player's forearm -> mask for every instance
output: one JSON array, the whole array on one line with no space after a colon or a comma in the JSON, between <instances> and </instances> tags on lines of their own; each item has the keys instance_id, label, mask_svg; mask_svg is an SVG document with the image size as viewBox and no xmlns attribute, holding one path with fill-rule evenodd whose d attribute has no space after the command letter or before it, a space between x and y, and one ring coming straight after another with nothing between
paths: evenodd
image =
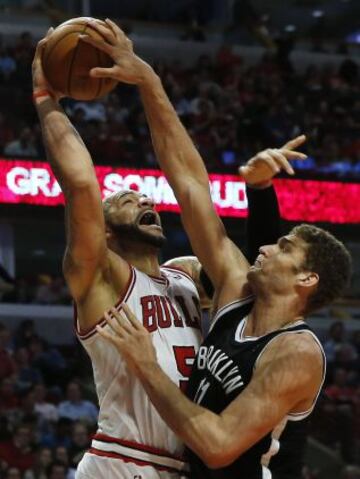
<instances>
[{"instance_id":1,"label":"player's forearm","mask_svg":"<svg viewBox=\"0 0 360 479\"><path fill-rule=\"evenodd\" d=\"M158 365L154 365L150 366L146 365L144 371L138 375L144 388L149 396L151 401L163 419L174 432L178 436L182 439L187 446L191 449L207 464L215 467L219 460L219 456L222 452L225 437L221 428L221 417L189 400L171 380L166 375Z\"/></svg>"},{"instance_id":2,"label":"player's forearm","mask_svg":"<svg viewBox=\"0 0 360 479\"><path fill-rule=\"evenodd\" d=\"M47 153L47 158L60 185L65 194L73 189L88 185L96 180L93 165L89 154L79 135L58 103L50 97L36 99L35 103L41 126L44 145Z\"/></svg>"},{"instance_id":3,"label":"player's forearm","mask_svg":"<svg viewBox=\"0 0 360 479\"><path fill-rule=\"evenodd\" d=\"M208 186L208 176L202 160L192 141L177 115L163 88L161 81L157 75L152 72L147 75L146 79L140 86L140 91L152 138L153 145L160 165L179 200L178 196L182 194L185 188L189 185L189 181L195 181Z\"/></svg>"}]
</instances>

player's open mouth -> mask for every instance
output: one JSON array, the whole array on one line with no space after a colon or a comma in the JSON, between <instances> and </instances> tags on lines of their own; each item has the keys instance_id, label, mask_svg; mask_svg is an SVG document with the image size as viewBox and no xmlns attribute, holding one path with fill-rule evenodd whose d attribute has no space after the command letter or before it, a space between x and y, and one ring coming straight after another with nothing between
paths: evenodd
<instances>
[{"instance_id":1,"label":"player's open mouth","mask_svg":"<svg viewBox=\"0 0 360 479\"><path fill-rule=\"evenodd\" d=\"M159 216L152 210L146 210L140 217L138 221L138 224L142 226L151 226L156 227L161 229Z\"/></svg>"}]
</instances>

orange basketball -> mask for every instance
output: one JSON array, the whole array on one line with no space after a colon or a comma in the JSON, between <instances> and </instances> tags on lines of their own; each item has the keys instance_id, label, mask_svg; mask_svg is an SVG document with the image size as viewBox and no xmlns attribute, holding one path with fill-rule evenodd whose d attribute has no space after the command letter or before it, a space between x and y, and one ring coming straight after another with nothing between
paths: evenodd
<instances>
[{"instance_id":1,"label":"orange basketball","mask_svg":"<svg viewBox=\"0 0 360 479\"><path fill-rule=\"evenodd\" d=\"M113 60L103 52L84 42L79 39L79 35L86 34L96 39L103 39L101 35L93 28L89 24L89 20L94 20L107 26L105 22L87 17L78 17L65 22L58 26L51 34L44 50L42 60L44 72L48 81L53 88L67 96L79 100L92 100L100 97L108 93L116 86L117 82L113 79L103 78L99 79L90 77L88 72L95 67L111 67L113 64Z\"/></svg>"}]
</instances>

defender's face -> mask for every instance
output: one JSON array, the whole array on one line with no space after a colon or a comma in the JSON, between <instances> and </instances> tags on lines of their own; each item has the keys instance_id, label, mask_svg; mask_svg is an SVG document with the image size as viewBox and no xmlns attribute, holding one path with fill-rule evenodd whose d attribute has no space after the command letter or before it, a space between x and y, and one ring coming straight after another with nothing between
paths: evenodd
<instances>
[{"instance_id":1,"label":"defender's face","mask_svg":"<svg viewBox=\"0 0 360 479\"><path fill-rule=\"evenodd\" d=\"M298 278L298 274L303 271L306 249L307 245L303 240L295 235L288 235L279 239L276 244L263 246L259 250L259 254L248 273L248 280L255 288L270 290L285 291L294 288Z\"/></svg>"},{"instance_id":2,"label":"defender's face","mask_svg":"<svg viewBox=\"0 0 360 479\"><path fill-rule=\"evenodd\" d=\"M111 210L111 224L116 227L124 225L134 227L147 236L164 238L163 233L160 216L156 211L154 201L148 197L135 192L124 193Z\"/></svg>"}]
</instances>

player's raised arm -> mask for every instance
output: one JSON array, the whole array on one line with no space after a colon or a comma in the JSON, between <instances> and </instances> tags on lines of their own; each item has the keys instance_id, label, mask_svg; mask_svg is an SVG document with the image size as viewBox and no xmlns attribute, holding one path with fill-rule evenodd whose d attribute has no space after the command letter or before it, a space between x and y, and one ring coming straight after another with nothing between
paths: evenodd
<instances>
[{"instance_id":1,"label":"player's raised arm","mask_svg":"<svg viewBox=\"0 0 360 479\"><path fill-rule=\"evenodd\" d=\"M109 29L95 23L92 27L98 30L106 41L97 41L85 35L84 40L105 52L113 58L115 64L111 69L96 68L90 74L99 77L110 77L126 83L135 84L139 86L153 140L153 144L161 167L165 173L181 207L183 223L188 234L194 251L218 290L227 288L228 297L222 298L222 302L226 302L242 295L249 263L228 237L221 221L214 209L210 195L208 175L201 158L185 129L181 123L162 86L161 81L152 68L134 54L131 42L113 22L106 20Z\"/></svg>"},{"instance_id":2,"label":"player's raised arm","mask_svg":"<svg viewBox=\"0 0 360 479\"><path fill-rule=\"evenodd\" d=\"M77 301L81 301L96 277L105 271L108 267L108 256L106 243L104 217L102 207L101 195L91 158L82 140L57 101L57 93L52 91L46 80L42 69L41 56L47 40L46 38L38 44L32 67L34 100L41 125L43 140L47 154L47 158L64 194L66 203L67 245L64 261L64 273L73 297Z\"/></svg>"}]
</instances>

